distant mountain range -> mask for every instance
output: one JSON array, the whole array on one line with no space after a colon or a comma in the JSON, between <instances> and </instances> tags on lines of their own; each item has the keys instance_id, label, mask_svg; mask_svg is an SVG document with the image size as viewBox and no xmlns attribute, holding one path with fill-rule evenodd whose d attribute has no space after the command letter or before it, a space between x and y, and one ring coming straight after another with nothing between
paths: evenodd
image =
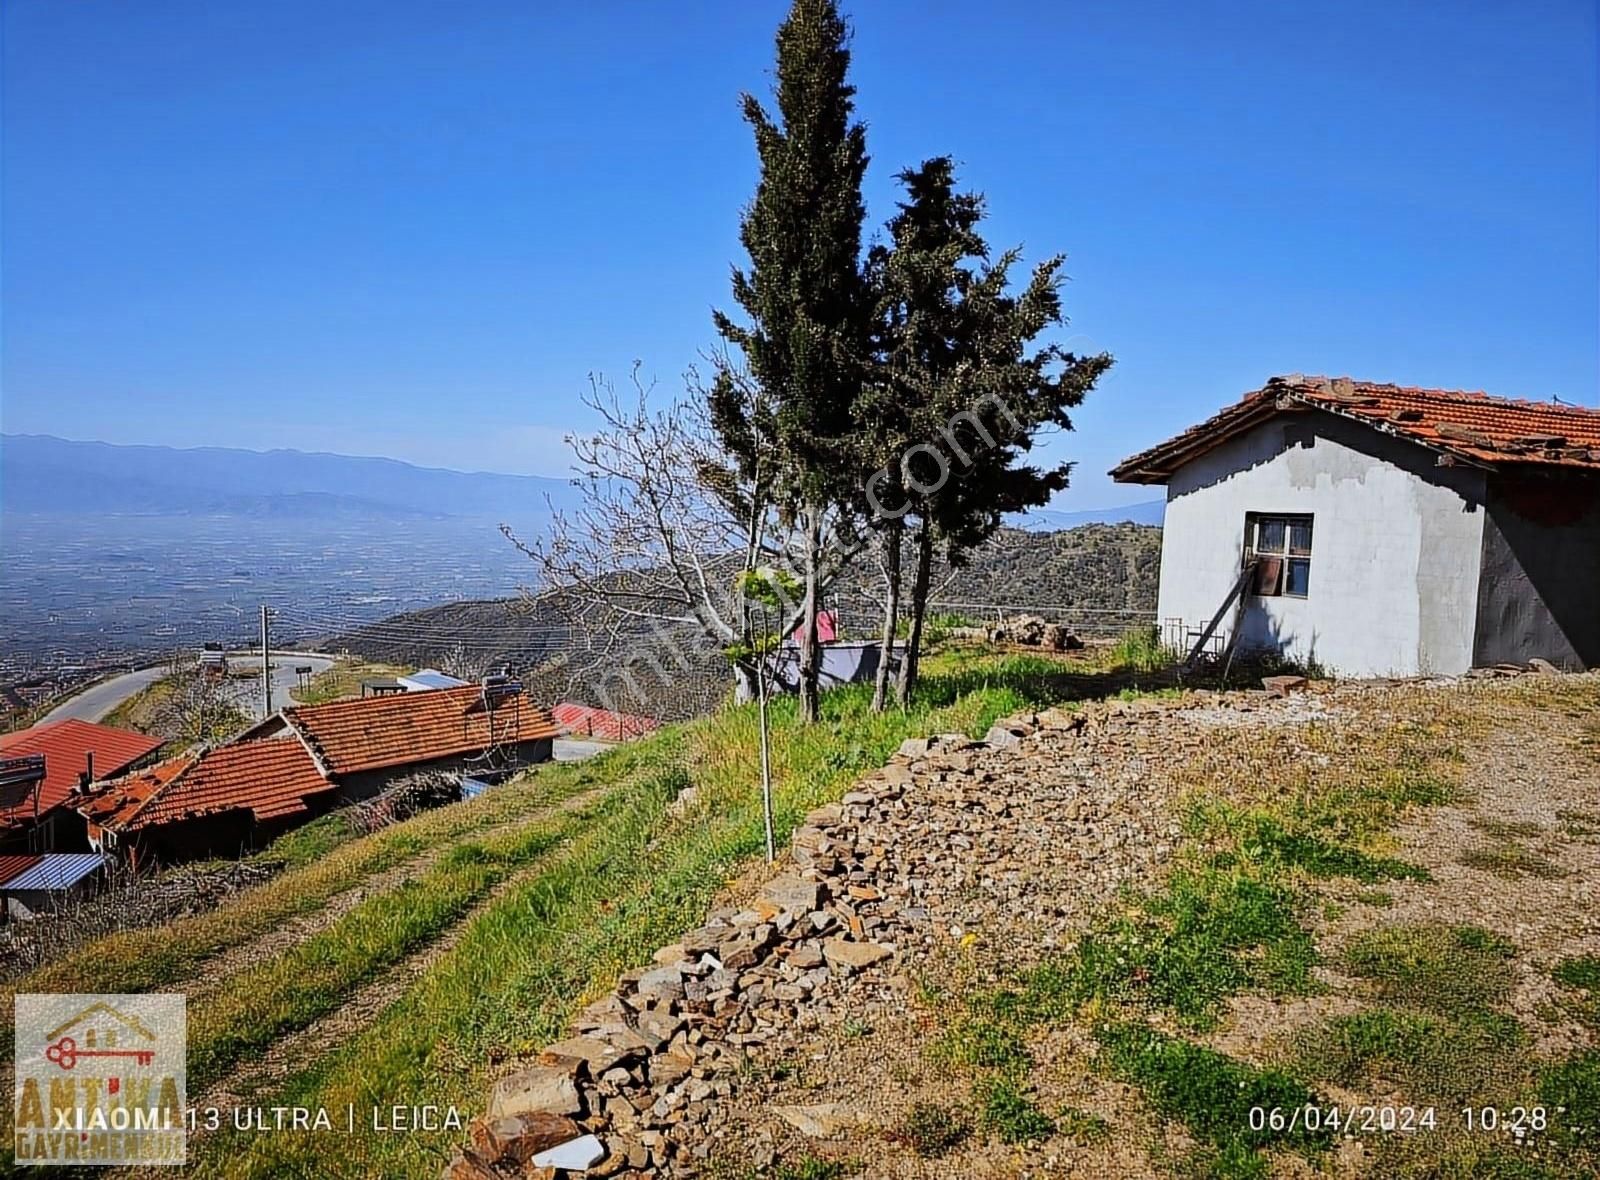
<instances>
[{"instance_id":1,"label":"distant mountain range","mask_svg":"<svg viewBox=\"0 0 1600 1180\"><path fill-rule=\"evenodd\" d=\"M1165 499L1158 499L1115 508L1067 512L1048 509L1035 509L1008 519L1007 524L1033 531L1059 531L1100 524L1111 525L1126 523L1161 527L1164 519Z\"/></svg>"},{"instance_id":2,"label":"distant mountain range","mask_svg":"<svg viewBox=\"0 0 1600 1180\"><path fill-rule=\"evenodd\" d=\"M294 520L380 518L389 520L461 518L478 521L508 521L531 535L547 520L548 506L574 508L579 494L566 479L424 468L392 459L280 450L262 452L219 447L185 448L72 441L46 435L0 435L0 510L22 514L165 516L232 516ZM1053 531L1093 524L1161 524L1165 502L1157 500L1120 508L1071 512L1040 509L1012 518L1008 524L1036 531Z\"/></svg>"},{"instance_id":3,"label":"distant mountain range","mask_svg":"<svg viewBox=\"0 0 1600 1180\"><path fill-rule=\"evenodd\" d=\"M0 510L28 514L209 515L311 519L360 517L507 520L526 527L545 518L547 499L559 507L573 504L576 493L568 481L550 478L425 468L390 459L278 450L264 452L212 447L187 449L71 441L45 435L4 435L0 437Z\"/></svg>"}]
</instances>

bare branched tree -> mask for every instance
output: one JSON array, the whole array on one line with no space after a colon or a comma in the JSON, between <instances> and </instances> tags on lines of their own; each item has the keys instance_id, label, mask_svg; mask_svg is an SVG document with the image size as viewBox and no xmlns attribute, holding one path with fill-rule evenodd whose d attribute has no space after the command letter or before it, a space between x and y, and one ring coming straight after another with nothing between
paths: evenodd
<instances>
[{"instance_id":1,"label":"bare branched tree","mask_svg":"<svg viewBox=\"0 0 1600 1180\"><path fill-rule=\"evenodd\" d=\"M156 708L153 729L170 739L191 744L222 742L230 738L248 725L249 719L237 703L226 691L225 682L204 670L191 665L179 668L167 678L171 689Z\"/></svg>"},{"instance_id":2,"label":"bare branched tree","mask_svg":"<svg viewBox=\"0 0 1600 1180\"><path fill-rule=\"evenodd\" d=\"M666 685L693 663L692 653L708 645L729 653L740 698L750 697L756 672L749 604L734 589L738 572L787 562L761 458L734 460L722 447L708 417L709 398L696 373L689 374L687 397L662 405L653 383L643 383L636 363L625 395L601 375L592 376L584 401L603 424L594 434L568 437L583 504L573 512L553 511L549 536L524 540L502 525L503 533L536 564L539 602L564 614L569 632L566 654L538 671L547 678L564 670L573 684L583 679L608 706L619 694L640 700L645 694L637 681L647 675ZM752 418L763 413L761 390L723 357L712 357L720 405L730 397L747 399ZM800 603L784 611L785 635L801 620ZM831 563L825 575L835 577L843 560Z\"/></svg>"},{"instance_id":3,"label":"bare branched tree","mask_svg":"<svg viewBox=\"0 0 1600 1180\"><path fill-rule=\"evenodd\" d=\"M481 681L498 667L497 662L485 651L468 649L464 643L457 642L442 655L438 669L448 675L473 683Z\"/></svg>"}]
</instances>

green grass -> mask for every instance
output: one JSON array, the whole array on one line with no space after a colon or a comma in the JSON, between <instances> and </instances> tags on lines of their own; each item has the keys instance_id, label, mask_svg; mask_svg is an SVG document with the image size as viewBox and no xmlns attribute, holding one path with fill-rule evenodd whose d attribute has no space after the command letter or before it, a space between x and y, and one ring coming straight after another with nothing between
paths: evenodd
<instances>
[{"instance_id":1,"label":"green grass","mask_svg":"<svg viewBox=\"0 0 1600 1180\"><path fill-rule=\"evenodd\" d=\"M532 779L508 784L471 801L435 811L367 837L347 842L223 903L214 910L152 928L119 933L87 943L70 954L10 982L0 993L7 1001L18 992L137 992L158 990L196 973L209 957L258 938L292 918L312 912L337 893L492 824L517 821L535 815L593 785L593 768L577 771L570 765L542 768ZM326 827L306 839L295 852L296 860L310 856L317 844L327 839ZM0 1024L0 1049L9 1048L12 1028ZM626 747L604 757L624 762L632 756Z\"/></svg>"},{"instance_id":2,"label":"green grass","mask_svg":"<svg viewBox=\"0 0 1600 1180\"><path fill-rule=\"evenodd\" d=\"M891 1134L891 1138L906 1145L921 1158L936 1158L946 1154L968 1138L972 1130L971 1122L963 1113L949 1107L931 1103L916 1103L908 1112Z\"/></svg>"},{"instance_id":3,"label":"green grass","mask_svg":"<svg viewBox=\"0 0 1600 1180\"><path fill-rule=\"evenodd\" d=\"M299 868L322 860L334 850L363 835L351 825L348 809L340 808L280 836L253 858L281 864L286 868Z\"/></svg>"},{"instance_id":4,"label":"green grass","mask_svg":"<svg viewBox=\"0 0 1600 1180\"><path fill-rule=\"evenodd\" d=\"M1592 1049L1548 1068L1542 1075L1538 1087L1538 1099L1552 1111L1552 1139L1565 1147L1595 1154L1594 1162L1600 1165L1600 1050Z\"/></svg>"},{"instance_id":5,"label":"green grass","mask_svg":"<svg viewBox=\"0 0 1600 1180\"><path fill-rule=\"evenodd\" d=\"M1107 1120L1091 1112L1068 1106L1057 1111L1055 1119L1058 1132L1082 1146L1092 1146L1109 1138L1111 1128Z\"/></svg>"},{"instance_id":6,"label":"green grass","mask_svg":"<svg viewBox=\"0 0 1600 1180\"><path fill-rule=\"evenodd\" d=\"M268 1048L274 1041L334 1010L345 997L439 935L504 879L544 857L582 824L607 820L604 806L565 813L487 841L457 844L424 874L366 900L327 929L273 957L230 976L217 989L203 988L196 997L188 1031L188 1065L191 1085L202 1088L225 1075L237 1063Z\"/></svg>"},{"instance_id":7,"label":"green grass","mask_svg":"<svg viewBox=\"0 0 1600 1180\"><path fill-rule=\"evenodd\" d=\"M1025 1071L1032 1067L1033 1061L1015 1024L974 1015L959 1021L946 1030L931 1046L931 1052L938 1059L969 1070L995 1069L1009 1071Z\"/></svg>"},{"instance_id":8,"label":"green grass","mask_svg":"<svg viewBox=\"0 0 1600 1180\"><path fill-rule=\"evenodd\" d=\"M1021 1081L1013 1076L1004 1074L979 1079L974 1088L974 1096L978 1104L980 1124L1002 1142L1008 1144L1029 1144L1049 1138L1056 1131L1056 1124L1034 1101Z\"/></svg>"},{"instance_id":9,"label":"green grass","mask_svg":"<svg viewBox=\"0 0 1600 1180\"><path fill-rule=\"evenodd\" d=\"M1172 666L1179 654L1163 646L1160 640L1160 631L1156 625L1132 628L1123 633L1112 647L1107 657L1112 664L1138 672L1149 672Z\"/></svg>"},{"instance_id":10,"label":"green grass","mask_svg":"<svg viewBox=\"0 0 1600 1180\"><path fill-rule=\"evenodd\" d=\"M1563 960L1555 969L1553 976L1557 981L1569 987L1585 989L1600 997L1600 955L1584 955Z\"/></svg>"},{"instance_id":11,"label":"green grass","mask_svg":"<svg viewBox=\"0 0 1600 1180\"><path fill-rule=\"evenodd\" d=\"M1358 936L1347 946L1343 958L1348 971L1370 982L1378 1001L1449 1015L1463 1010L1491 1008L1503 1001L1511 988L1514 946L1480 927L1417 924L1381 928Z\"/></svg>"},{"instance_id":12,"label":"green grass","mask_svg":"<svg viewBox=\"0 0 1600 1180\"><path fill-rule=\"evenodd\" d=\"M1307 830L1291 830L1277 817L1260 810L1252 810L1217 822L1231 827L1239 859L1275 869L1297 869L1314 878L1348 877L1368 885L1396 879L1430 881L1431 876L1426 869L1395 858L1373 855Z\"/></svg>"},{"instance_id":13,"label":"green grass","mask_svg":"<svg viewBox=\"0 0 1600 1180\"><path fill-rule=\"evenodd\" d=\"M1212 1027L1223 998L1256 986L1280 995L1311 991L1310 971L1316 960L1312 941L1297 916L1303 900L1290 886L1247 869L1204 864L1174 871L1163 890L1142 901L1135 913L1103 923L1082 938L1074 952L1035 971L1028 986L1035 1000L1059 1012L1088 1005L1116 1005L1169 1011L1192 1028Z\"/></svg>"},{"instance_id":14,"label":"green grass","mask_svg":"<svg viewBox=\"0 0 1600 1180\"><path fill-rule=\"evenodd\" d=\"M360 696L362 691L362 681L370 679L389 679L415 671L411 666L351 660L340 660L325 670L311 677L307 688L294 687L288 691L293 703L311 705Z\"/></svg>"},{"instance_id":15,"label":"green grass","mask_svg":"<svg viewBox=\"0 0 1600 1180\"><path fill-rule=\"evenodd\" d=\"M1300 1033L1296 1069L1306 1076L1352 1088L1372 1089L1374 1085L1394 1083L1414 1105L1458 1106L1471 1101L1489 1101L1486 1079L1511 1073L1508 1067L1527 1043L1526 1034L1511 1016L1480 1010L1468 1010L1453 1017L1388 1008L1374 1008L1331 1020Z\"/></svg>"},{"instance_id":16,"label":"green grass","mask_svg":"<svg viewBox=\"0 0 1600 1180\"><path fill-rule=\"evenodd\" d=\"M739 707L629 745L635 760L625 774L598 767L609 787L606 821L589 824L551 856L544 870L482 908L464 928L457 944L364 1031L286 1079L272 1101L364 1109L376 1102L455 1102L474 1110L482 1101L487 1063L533 1050L561 1034L576 1007L613 985L617 975L700 919L716 892L762 849L754 710ZM1049 700L1028 694L1041 686L1039 662L998 660L956 668L930 660L927 685L910 712L869 713L870 690L857 686L825 695L820 725L799 727L791 700L773 704L777 818L784 837L808 810L841 794L862 770L881 765L905 737L935 732L983 733L997 716ZM448 1134L380 1135L358 1128L357 1134L333 1143L313 1137L219 1135L198 1145L196 1174L228 1176L433 1174L452 1145ZM667 816L667 804L691 782L701 792L696 811L678 820Z\"/></svg>"},{"instance_id":17,"label":"green grass","mask_svg":"<svg viewBox=\"0 0 1600 1180\"><path fill-rule=\"evenodd\" d=\"M1585 955L1562 960L1552 973L1554 980L1566 987L1587 993L1583 997L1574 999L1570 1006L1577 1019L1600 1030L1600 955Z\"/></svg>"},{"instance_id":18,"label":"green grass","mask_svg":"<svg viewBox=\"0 0 1600 1180\"><path fill-rule=\"evenodd\" d=\"M796 1161L783 1161L771 1173L773 1180L843 1180L852 1173L850 1169L843 1161L825 1160L815 1156L808 1155Z\"/></svg>"},{"instance_id":19,"label":"green grass","mask_svg":"<svg viewBox=\"0 0 1600 1180\"><path fill-rule=\"evenodd\" d=\"M1181 1122L1197 1140L1208 1147L1219 1166L1233 1169L1217 1173L1247 1175L1258 1165L1247 1159L1262 1148L1288 1147L1307 1152L1327 1146L1332 1139L1329 1133L1287 1123L1276 1131L1269 1124L1252 1128L1252 1110L1290 1112L1317 1103L1313 1092L1286 1072L1259 1069L1184 1039L1165 1035L1135 1021L1107 1025L1097 1030L1105 1065L1114 1077L1138 1087L1156 1112Z\"/></svg>"}]
</instances>

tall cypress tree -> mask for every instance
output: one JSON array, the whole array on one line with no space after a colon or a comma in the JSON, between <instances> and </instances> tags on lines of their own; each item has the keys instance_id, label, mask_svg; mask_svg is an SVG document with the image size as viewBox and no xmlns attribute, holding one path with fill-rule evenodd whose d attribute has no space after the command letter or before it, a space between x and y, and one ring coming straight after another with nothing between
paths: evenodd
<instances>
[{"instance_id":1,"label":"tall cypress tree","mask_svg":"<svg viewBox=\"0 0 1600 1180\"><path fill-rule=\"evenodd\" d=\"M740 238L749 257L748 269L734 268L731 287L747 323L714 313L719 334L742 352L752 378L760 384L772 413L754 421L724 383L712 387L711 418L727 448L752 466L764 460L771 470L773 494L782 519L796 530L799 573L804 592L800 676L801 714L807 721L817 718L820 657L816 623L830 509L852 498L853 408L867 359L869 309L860 256L864 205L860 187L867 162L864 128L854 117L854 87L849 84L848 29L833 0L795 0L777 35L776 119L750 93L742 96L743 115L752 128L761 167L758 188L743 216Z\"/></svg>"},{"instance_id":2,"label":"tall cypress tree","mask_svg":"<svg viewBox=\"0 0 1600 1180\"><path fill-rule=\"evenodd\" d=\"M1010 271L1019 254L1012 249L991 263L979 230L985 211L981 196L956 192L952 161L939 156L899 175L908 195L889 226L893 245L884 257L875 252L871 272L878 284L879 348L887 382L900 389L911 436L941 452L944 465L940 471L902 469L908 516L916 516L909 630L898 692L903 703L915 687L933 555L941 548L953 565L998 530L1005 514L1045 503L1068 484L1070 463L1042 469L1025 461L1037 436L1045 428L1072 429L1068 411L1079 403L1112 362L1108 355L1079 357L1051 343L1036 347L1034 341L1049 328L1064 322L1060 296L1062 257L1039 264L1020 293L1010 293Z\"/></svg>"},{"instance_id":3,"label":"tall cypress tree","mask_svg":"<svg viewBox=\"0 0 1600 1180\"><path fill-rule=\"evenodd\" d=\"M874 297L873 379L864 385L857 406L858 419L872 426L859 432L862 443L871 453L867 466L876 471L867 515L877 515L886 593L873 709L880 710L887 704L888 680L900 606L902 550L909 528L915 562L912 602L925 601L932 554L932 522L926 499L911 486L927 475L902 467L910 449L938 439L948 384L959 361L967 319L962 301L973 277L969 268L984 259L988 248L976 230L984 215L981 197L955 192L953 162L940 156L896 174L907 195L888 224L889 242L869 250L867 273ZM914 614L906 658L914 660L922 619Z\"/></svg>"}]
</instances>

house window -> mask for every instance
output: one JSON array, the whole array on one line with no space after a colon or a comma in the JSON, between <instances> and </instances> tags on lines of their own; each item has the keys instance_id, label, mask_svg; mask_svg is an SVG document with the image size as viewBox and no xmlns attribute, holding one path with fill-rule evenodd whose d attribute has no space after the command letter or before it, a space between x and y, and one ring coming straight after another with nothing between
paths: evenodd
<instances>
[{"instance_id":1,"label":"house window","mask_svg":"<svg viewBox=\"0 0 1600 1180\"><path fill-rule=\"evenodd\" d=\"M1311 515L1272 515L1251 513L1246 518L1246 558L1259 558L1254 592L1260 596L1308 597L1313 519Z\"/></svg>"}]
</instances>

